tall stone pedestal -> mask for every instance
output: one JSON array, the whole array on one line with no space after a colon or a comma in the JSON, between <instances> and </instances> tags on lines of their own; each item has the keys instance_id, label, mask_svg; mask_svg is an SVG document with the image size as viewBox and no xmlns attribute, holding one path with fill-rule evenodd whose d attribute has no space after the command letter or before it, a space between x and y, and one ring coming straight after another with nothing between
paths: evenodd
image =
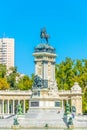
<instances>
[{"instance_id":1,"label":"tall stone pedestal","mask_svg":"<svg viewBox=\"0 0 87 130\"><path fill-rule=\"evenodd\" d=\"M61 128L65 128L67 127L63 120L63 114L64 114L61 108L61 104L62 105L58 95L53 95L53 93L52 93L47 89L44 89L40 90L34 90L34 91L29 103L30 105L28 112L25 116L26 123L28 119L29 121L30 128L31 127L40 127L44 128L47 124L48 127L59 128L57 127Z\"/></svg>"},{"instance_id":2,"label":"tall stone pedestal","mask_svg":"<svg viewBox=\"0 0 87 130\"><path fill-rule=\"evenodd\" d=\"M54 97L51 95L50 95L48 90L47 89L43 89L39 91L34 91L31 99L30 100L29 105L30 105L28 113L26 115L26 119L29 119L29 125L32 127L37 127L44 128L46 125L47 123L48 127L58 128L56 127L58 127L58 123L59 121L57 120L61 120L60 121L59 127L61 123L62 125L60 126L64 126L66 127L64 123L62 117L63 119L63 114L61 110L61 103L58 97L59 96L54 96Z\"/></svg>"},{"instance_id":3,"label":"tall stone pedestal","mask_svg":"<svg viewBox=\"0 0 87 130\"><path fill-rule=\"evenodd\" d=\"M61 104L60 99L58 95L53 95L53 93L49 93L51 92L47 89L44 89L40 90L34 90L32 97L29 102L29 110L32 109L30 110L35 109L44 110L42 109L47 110L52 110L50 109L60 110L61 108Z\"/></svg>"}]
</instances>

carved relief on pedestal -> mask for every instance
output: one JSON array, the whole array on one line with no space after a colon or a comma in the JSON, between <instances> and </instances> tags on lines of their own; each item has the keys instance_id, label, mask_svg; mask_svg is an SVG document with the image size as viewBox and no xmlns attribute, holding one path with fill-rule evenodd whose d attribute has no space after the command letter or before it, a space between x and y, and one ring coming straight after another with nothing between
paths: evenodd
<instances>
[{"instance_id":1,"label":"carved relief on pedestal","mask_svg":"<svg viewBox=\"0 0 87 130\"><path fill-rule=\"evenodd\" d=\"M48 88L49 88L49 95L57 96L56 95L58 96L58 89L56 81L50 81L50 84Z\"/></svg>"}]
</instances>

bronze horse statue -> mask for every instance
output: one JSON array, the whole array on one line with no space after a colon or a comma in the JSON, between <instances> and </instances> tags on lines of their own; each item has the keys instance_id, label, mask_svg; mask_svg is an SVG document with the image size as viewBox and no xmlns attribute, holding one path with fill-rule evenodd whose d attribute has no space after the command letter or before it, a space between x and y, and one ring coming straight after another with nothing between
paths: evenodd
<instances>
[{"instance_id":1,"label":"bronze horse statue","mask_svg":"<svg viewBox=\"0 0 87 130\"><path fill-rule=\"evenodd\" d=\"M41 39L45 39L48 44L48 40L50 36L49 35L48 33L47 35L46 28L42 28L41 31L40 35Z\"/></svg>"}]
</instances>

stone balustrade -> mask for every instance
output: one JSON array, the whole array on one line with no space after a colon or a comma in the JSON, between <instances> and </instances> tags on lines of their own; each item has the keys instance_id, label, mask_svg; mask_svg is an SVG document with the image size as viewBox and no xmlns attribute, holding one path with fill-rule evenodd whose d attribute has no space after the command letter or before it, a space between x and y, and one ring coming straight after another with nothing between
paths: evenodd
<instances>
[{"instance_id":1,"label":"stone balustrade","mask_svg":"<svg viewBox=\"0 0 87 130\"><path fill-rule=\"evenodd\" d=\"M76 94L82 94L81 91L77 91L67 90L60 90L58 91L59 95L64 94L64 95L71 94L69 95Z\"/></svg>"},{"instance_id":2,"label":"stone balustrade","mask_svg":"<svg viewBox=\"0 0 87 130\"><path fill-rule=\"evenodd\" d=\"M25 90L27 91L21 90L0 90L0 95L29 95L29 97L32 93L32 91L30 90Z\"/></svg>"}]
</instances>

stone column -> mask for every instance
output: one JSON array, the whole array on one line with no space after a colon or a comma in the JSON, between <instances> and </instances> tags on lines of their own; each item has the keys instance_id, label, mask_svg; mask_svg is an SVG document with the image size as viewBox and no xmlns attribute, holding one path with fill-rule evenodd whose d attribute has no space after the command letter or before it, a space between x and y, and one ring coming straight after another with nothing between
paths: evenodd
<instances>
[{"instance_id":1,"label":"stone column","mask_svg":"<svg viewBox=\"0 0 87 130\"><path fill-rule=\"evenodd\" d=\"M71 90L72 94L71 99L71 105L74 106L75 106L76 110L76 114L79 115L77 114L82 114L82 90L78 83L76 82L75 81L74 86L72 86Z\"/></svg>"},{"instance_id":2,"label":"stone column","mask_svg":"<svg viewBox=\"0 0 87 130\"><path fill-rule=\"evenodd\" d=\"M18 106L20 103L20 98L18 101Z\"/></svg>"},{"instance_id":3,"label":"stone column","mask_svg":"<svg viewBox=\"0 0 87 130\"><path fill-rule=\"evenodd\" d=\"M8 111L7 112L9 115L9 99L7 102L8 110L7 108Z\"/></svg>"},{"instance_id":4,"label":"stone column","mask_svg":"<svg viewBox=\"0 0 87 130\"><path fill-rule=\"evenodd\" d=\"M76 114L79 115L77 114L82 114L82 96L72 96L71 99L71 106L75 106L76 108Z\"/></svg>"},{"instance_id":5,"label":"stone column","mask_svg":"<svg viewBox=\"0 0 87 130\"><path fill-rule=\"evenodd\" d=\"M62 100L62 110L64 110L64 106L63 99Z\"/></svg>"},{"instance_id":6,"label":"stone column","mask_svg":"<svg viewBox=\"0 0 87 130\"><path fill-rule=\"evenodd\" d=\"M2 100L0 100L0 115L2 112Z\"/></svg>"},{"instance_id":7,"label":"stone column","mask_svg":"<svg viewBox=\"0 0 87 130\"><path fill-rule=\"evenodd\" d=\"M52 79L50 80L55 81L55 62L52 62L51 65L51 75L52 73L51 77Z\"/></svg>"},{"instance_id":8,"label":"stone column","mask_svg":"<svg viewBox=\"0 0 87 130\"><path fill-rule=\"evenodd\" d=\"M66 101L67 105L68 103L68 98Z\"/></svg>"},{"instance_id":9,"label":"stone column","mask_svg":"<svg viewBox=\"0 0 87 130\"><path fill-rule=\"evenodd\" d=\"M13 106L12 104L13 108L13 112L12 110L13 114L15 113L14 110L15 104L14 103L14 99L13 102Z\"/></svg>"},{"instance_id":10,"label":"stone column","mask_svg":"<svg viewBox=\"0 0 87 130\"><path fill-rule=\"evenodd\" d=\"M37 63L35 60L34 64L35 62L35 74L38 75Z\"/></svg>"},{"instance_id":11,"label":"stone column","mask_svg":"<svg viewBox=\"0 0 87 130\"><path fill-rule=\"evenodd\" d=\"M25 114L25 101L24 99L23 106L23 111Z\"/></svg>"},{"instance_id":12,"label":"stone column","mask_svg":"<svg viewBox=\"0 0 87 130\"><path fill-rule=\"evenodd\" d=\"M42 79L44 79L44 62L42 62Z\"/></svg>"},{"instance_id":13,"label":"stone column","mask_svg":"<svg viewBox=\"0 0 87 130\"><path fill-rule=\"evenodd\" d=\"M48 69L47 64L48 62L47 61L43 61L42 64L42 77L44 80L48 80Z\"/></svg>"},{"instance_id":14,"label":"stone column","mask_svg":"<svg viewBox=\"0 0 87 130\"><path fill-rule=\"evenodd\" d=\"M2 113L4 116L4 98L2 101Z\"/></svg>"}]
</instances>

